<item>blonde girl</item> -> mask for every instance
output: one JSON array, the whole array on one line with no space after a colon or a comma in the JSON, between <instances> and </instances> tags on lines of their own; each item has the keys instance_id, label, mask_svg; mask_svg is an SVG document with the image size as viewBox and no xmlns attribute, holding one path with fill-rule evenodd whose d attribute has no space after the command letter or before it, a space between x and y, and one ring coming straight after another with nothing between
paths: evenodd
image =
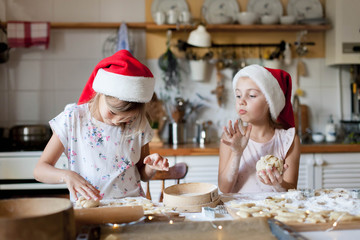
<instances>
[{"instance_id":1,"label":"blonde girl","mask_svg":"<svg viewBox=\"0 0 360 240\"><path fill-rule=\"evenodd\" d=\"M155 80L149 69L138 61L127 50L122 50L109 57L104 59L97 64L88 81L77 104L70 104L66 106L64 111L49 122L53 132L52 136L44 150L34 170L34 175L37 180L46 183L66 183L70 193L70 198L74 201L80 196L96 200L104 198L108 199L132 196L144 196L140 181L148 181L157 170L168 170L168 160L157 154L149 154L149 148L148 144L153 135L151 127L145 117L145 103L151 100L154 90ZM54 166L63 152L67 156L69 169L59 169Z\"/></svg>"},{"instance_id":2,"label":"blonde girl","mask_svg":"<svg viewBox=\"0 0 360 240\"><path fill-rule=\"evenodd\" d=\"M291 102L291 76L286 72L279 69L271 69L256 65L250 65L240 70L233 78L233 86L236 99L236 111L239 116L239 120L236 120L234 124L230 121L227 127L224 127L224 132L221 138L218 182L219 188L223 193L236 192L260 192L283 191L297 187L300 152L300 143L299 138L295 133L293 112ZM256 172L256 163L261 157L269 154L277 157L283 160L285 170L282 175L278 172L276 168L263 171Z\"/></svg>"}]
</instances>

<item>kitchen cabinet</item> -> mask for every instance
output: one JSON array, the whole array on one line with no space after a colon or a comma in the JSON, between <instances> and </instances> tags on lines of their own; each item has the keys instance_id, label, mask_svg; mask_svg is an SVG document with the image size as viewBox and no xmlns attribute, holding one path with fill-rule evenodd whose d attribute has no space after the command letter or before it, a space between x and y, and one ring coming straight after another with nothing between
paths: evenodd
<instances>
[{"instance_id":1,"label":"kitchen cabinet","mask_svg":"<svg viewBox=\"0 0 360 240\"><path fill-rule=\"evenodd\" d=\"M218 185L218 167L219 157L217 156L178 156L176 160L177 164L179 162L185 162L188 166L188 171L187 175L184 180L186 182L201 182L208 183L216 185Z\"/></svg>"},{"instance_id":2,"label":"kitchen cabinet","mask_svg":"<svg viewBox=\"0 0 360 240\"><path fill-rule=\"evenodd\" d=\"M300 160L298 188L304 188L317 189L326 188L330 189L335 188L342 188L353 189L360 188L360 159L358 153L316 153L310 154L302 154Z\"/></svg>"},{"instance_id":3,"label":"kitchen cabinet","mask_svg":"<svg viewBox=\"0 0 360 240\"><path fill-rule=\"evenodd\" d=\"M360 1L356 0L344 0L340 1L336 0L327 0L326 7L326 17L332 20L333 28L326 32L326 64L330 65L337 64L360 64L360 16L358 12L360 8Z\"/></svg>"},{"instance_id":4,"label":"kitchen cabinet","mask_svg":"<svg viewBox=\"0 0 360 240\"><path fill-rule=\"evenodd\" d=\"M327 154L319 153L314 155L314 160L315 164L314 171L314 189L327 188L344 188L351 189L360 188L360 161L359 154L352 153L334 154Z\"/></svg>"},{"instance_id":5,"label":"kitchen cabinet","mask_svg":"<svg viewBox=\"0 0 360 240\"><path fill-rule=\"evenodd\" d=\"M308 188L312 189L314 185L314 159L313 154L301 154L300 158L299 169L298 181L297 188L300 189L304 189Z\"/></svg>"},{"instance_id":6,"label":"kitchen cabinet","mask_svg":"<svg viewBox=\"0 0 360 240\"><path fill-rule=\"evenodd\" d=\"M46 184L37 182L34 178L33 174L33 170L38 161L40 157L42 152L9 152L7 153L0 153L0 190L23 190L46 189L67 189L66 184ZM68 165L67 157L63 154L59 159L55 166L61 169L67 169Z\"/></svg>"}]
</instances>

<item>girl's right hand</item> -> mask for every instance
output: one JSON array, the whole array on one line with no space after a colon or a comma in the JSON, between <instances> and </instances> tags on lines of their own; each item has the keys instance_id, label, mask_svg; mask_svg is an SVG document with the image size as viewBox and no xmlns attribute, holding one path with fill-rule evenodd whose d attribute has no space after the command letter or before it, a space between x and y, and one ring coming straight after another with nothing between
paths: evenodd
<instances>
[{"instance_id":1,"label":"girl's right hand","mask_svg":"<svg viewBox=\"0 0 360 240\"><path fill-rule=\"evenodd\" d=\"M240 131L239 124L239 120L235 120L234 126L232 126L232 122L230 119L228 128L224 126L224 133L221 139L221 142L230 147L232 151L233 152L237 154L242 154L242 153L246 147L249 139L252 126L250 124L246 127L241 126L242 129Z\"/></svg>"},{"instance_id":2,"label":"girl's right hand","mask_svg":"<svg viewBox=\"0 0 360 240\"><path fill-rule=\"evenodd\" d=\"M86 180L81 176L75 172L73 171L68 170L66 174L65 173L64 182L66 183L67 187L74 198L76 202L77 199L78 201L78 193L83 196L88 200L92 199L97 200L101 199L100 192L100 191L93 186Z\"/></svg>"}]
</instances>

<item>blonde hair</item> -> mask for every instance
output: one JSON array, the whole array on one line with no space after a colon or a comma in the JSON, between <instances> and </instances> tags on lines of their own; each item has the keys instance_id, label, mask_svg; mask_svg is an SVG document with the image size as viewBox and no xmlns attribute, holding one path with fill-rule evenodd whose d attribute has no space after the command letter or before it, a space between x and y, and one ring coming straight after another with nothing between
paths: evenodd
<instances>
[{"instance_id":1,"label":"blonde hair","mask_svg":"<svg viewBox=\"0 0 360 240\"><path fill-rule=\"evenodd\" d=\"M269 122L271 127L278 129L284 129L284 126L276 120L273 119L269 110Z\"/></svg>"},{"instance_id":2,"label":"blonde hair","mask_svg":"<svg viewBox=\"0 0 360 240\"><path fill-rule=\"evenodd\" d=\"M138 116L136 117L140 118L139 123L135 128L135 132L139 132L143 129L145 128L146 120L147 122L145 104L146 103L130 102L120 100L117 98L100 93L96 93L96 94L89 102L89 106L91 115L94 116L98 112L99 108L99 106L100 98L103 94L105 98L105 102L111 111L116 114L132 111L138 111ZM126 123L122 123L118 126L120 126L122 130L124 130L126 125Z\"/></svg>"}]
</instances>

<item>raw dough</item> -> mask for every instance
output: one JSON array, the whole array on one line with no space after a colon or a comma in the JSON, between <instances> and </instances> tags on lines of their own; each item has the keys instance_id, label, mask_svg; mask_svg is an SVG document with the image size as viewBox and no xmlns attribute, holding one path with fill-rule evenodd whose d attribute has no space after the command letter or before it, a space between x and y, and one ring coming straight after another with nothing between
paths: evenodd
<instances>
[{"instance_id":1,"label":"raw dough","mask_svg":"<svg viewBox=\"0 0 360 240\"><path fill-rule=\"evenodd\" d=\"M292 190L286 193L275 193L270 196L265 193L261 196L251 194L249 195L243 194L240 199L234 200L229 202L229 207L234 210L238 218L265 217L272 217L283 222L290 222L310 223L314 224L321 223L327 223L337 221L341 222L350 221L360 221L360 209L359 211L360 201L356 198L352 198L347 189L322 189L320 190L314 190L315 194L311 194L312 197L304 197L305 192L297 190ZM336 199L332 197L336 195Z\"/></svg>"},{"instance_id":2,"label":"raw dough","mask_svg":"<svg viewBox=\"0 0 360 240\"><path fill-rule=\"evenodd\" d=\"M283 171L283 161L280 159L272 155L267 155L262 157L257 161L256 166L256 170L259 171L264 170L271 169L275 166L281 175Z\"/></svg>"},{"instance_id":3,"label":"raw dough","mask_svg":"<svg viewBox=\"0 0 360 240\"><path fill-rule=\"evenodd\" d=\"M76 205L77 207L88 208L98 207L100 203L100 201L98 200L92 200L94 199L87 200L84 196L80 196L76 202Z\"/></svg>"}]
</instances>

